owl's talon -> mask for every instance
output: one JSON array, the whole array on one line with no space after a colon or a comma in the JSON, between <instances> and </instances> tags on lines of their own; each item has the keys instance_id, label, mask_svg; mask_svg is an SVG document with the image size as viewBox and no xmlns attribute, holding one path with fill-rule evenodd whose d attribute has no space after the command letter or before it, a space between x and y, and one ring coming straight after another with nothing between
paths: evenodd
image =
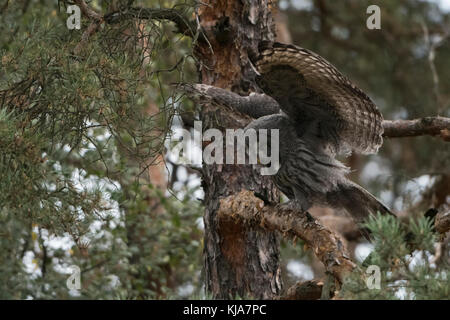
<instances>
[{"instance_id":1,"label":"owl's talon","mask_svg":"<svg viewBox=\"0 0 450 320\"><path fill-rule=\"evenodd\" d=\"M287 201L289 202L283 203L278 205L281 210L299 211L302 213L308 212L307 211L307 210L300 202L295 199L291 200Z\"/></svg>"}]
</instances>

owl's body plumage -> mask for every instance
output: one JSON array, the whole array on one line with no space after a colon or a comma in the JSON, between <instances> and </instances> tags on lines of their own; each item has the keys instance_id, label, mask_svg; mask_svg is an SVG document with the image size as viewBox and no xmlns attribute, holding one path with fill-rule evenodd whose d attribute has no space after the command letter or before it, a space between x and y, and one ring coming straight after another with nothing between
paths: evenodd
<instances>
[{"instance_id":1,"label":"owl's body plumage","mask_svg":"<svg viewBox=\"0 0 450 320\"><path fill-rule=\"evenodd\" d=\"M305 211L315 204L345 210L358 222L374 213L392 214L386 207L367 191L345 177L349 169L334 158L338 154L346 154L352 151L364 153L375 153L382 144L382 116L368 96L354 85L333 66L320 56L308 50L295 46L276 43L263 43L260 48L260 55L251 60L257 72L255 81L265 94L254 94L244 97L223 89L201 84L184 86L184 90L192 97L232 108L256 118L245 129L279 129L279 143L280 169L273 177L274 183L294 204Z\"/></svg>"}]
</instances>

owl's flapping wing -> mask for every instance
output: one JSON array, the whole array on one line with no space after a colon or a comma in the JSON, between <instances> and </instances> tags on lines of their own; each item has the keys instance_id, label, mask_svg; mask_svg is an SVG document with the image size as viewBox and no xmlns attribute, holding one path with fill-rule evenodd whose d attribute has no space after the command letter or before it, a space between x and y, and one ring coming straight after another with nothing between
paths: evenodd
<instances>
[{"instance_id":1,"label":"owl's flapping wing","mask_svg":"<svg viewBox=\"0 0 450 320\"><path fill-rule=\"evenodd\" d=\"M279 103L281 108L288 116L299 124L299 130L305 130L305 126L311 125L315 126L322 138L330 144L335 152L342 153L354 150L363 153L375 153L382 144L382 116L375 105L368 96L353 84L332 65L319 55L308 50L296 46L277 43L265 42L260 47L260 55L253 61L258 72L257 82L266 94L270 95Z\"/></svg>"}]
</instances>

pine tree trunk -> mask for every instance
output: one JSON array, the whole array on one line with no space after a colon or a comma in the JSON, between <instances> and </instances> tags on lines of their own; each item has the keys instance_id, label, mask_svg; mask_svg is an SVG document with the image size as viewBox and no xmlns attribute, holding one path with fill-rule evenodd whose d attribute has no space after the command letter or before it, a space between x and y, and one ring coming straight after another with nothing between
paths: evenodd
<instances>
[{"instance_id":1,"label":"pine tree trunk","mask_svg":"<svg viewBox=\"0 0 450 320\"><path fill-rule=\"evenodd\" d=\"M280 195L268 177L262 177L252 166L236 165L209 165L203 164L202 182L205 193L205 215L204 267L207 291L216 299L230 298L238 296L262 299L269 299L280 293L281 285L279 258L279 244L276 234L259 228L252 228L227 220L217 218L216 214L222 198L238 192L243 189L251 190L266 201L273 203L278 201ZM257 52L258 43L263 40L273 40L274 36L270 0L209 0L210 7L204 6L199 10L200 21L210 43L200 42L196 48L196 54L199 60L199 72L202 83L229 89L238 93L246 94L254 89L253 72L248 59L248 54ZM227 110L221 110L211 106L205 106L200 114L204 129L213 128L223 130L227 128L242 128L250 120Z\"/></svg>"}]
</instances>

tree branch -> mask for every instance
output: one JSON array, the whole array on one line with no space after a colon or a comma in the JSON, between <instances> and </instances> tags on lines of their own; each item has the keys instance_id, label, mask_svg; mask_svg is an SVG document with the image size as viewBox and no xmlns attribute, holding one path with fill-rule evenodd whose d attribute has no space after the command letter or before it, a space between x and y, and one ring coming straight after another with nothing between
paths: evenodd
<instances>
[{"instance_id":1,"label":"tree branch","mask_svg":"<svg viewBox=\"0 0 450 320\"><path fill-rule=\"evenodd\" d=\"M218 218L229 219L237 219L246 224L257 224L271 231L280 231L285 236L296 238L301 238L313 250L315 254L324 265L327 271L330 272L341 283L347 274L355 268L355 264L350 260L340 239L334 233L323 226L308 213L301 213L291 208L281 205L275 206L269 205L265 205L264 201L254 195L253 192L244 190L239 193L220 200L220 207L218 211Z\"/></svg>"},{"instance_id":2,"label":"tree branch","mask_svg":"<svg viewBox=\"0 0 450 320\"><path fill-rule=\"evenodd\" d=\"M74 3L80 7L81 12L91 20L93 20L97 22L99 22L103 20L103 16L92 8L83 0L74 0Z\"/></svg>"},{"instance_id":3,"label":"tree branch","mask_svg":"<svg viewBox=\"0 0 450 320\"><path fill-rule=\"evenodd\" d=\"M450 141L450 118L442 117L426 117L418 119L410 120L383 120L384 136L393 138L400 137L409 137L425 135L439 136L446 141Z\"/></svg>"},{"instance_id":4,"label":"tree branch","mask_svg":"<svg viewBox=\"0 0 450 320\"><path fill-rule=\"evenodd\" d=\"M323 281L317 280L309 280L311 281L299 282L295 284L288 289L286 293L278 298L280 300L317 300L321 298L323 288L324 284Z\"/></svg>"},{"instance_id":5,"label":"tree branch","mask_svg":"<svg viewBox=\"0 0 450 320\"><path fill-rule=\"evenodd\" d=\"M113 24L132 18L143 19L168 20L174 22L177 27L179 32L186 35L194 37L196 33L197 28L195 23L190 21L183 13L175 9L152 9L146 8L135 7L125 10L112 12L105 15L104 19L106 23Z\"/></svg>"},{"instance_id":6,"label":"tree branch","mask_svg":"<svg viewBox=\"0 0 450 320\"><path fill-rule=\"evenodd\" d=\"M180 33L194 38L197 34L197 24L189 20L181 11L174 9L154 9L135 7L108 13L104 15L96 11L83 0L74 0L74 3L79 6L82 13L92 22L88 29L83 36L83 42L87 41L87 38L95 32L101 23L105 22L109 24L114 24L131 18L144 19L167 20L175 23ZM205 38L204 33L199 33L199 39L204 40Z\"/></svg>"},{"instance_id":7,"label":"tree branch","mask_svg":"<svg viewBox=\"0 0 450 320\"><path fill-rule=\"evenodd\" d=\"M84 32L82 35L81 40L76 46L73 51L74 55L79 55L82 49L86 46L88 42L90 37L97 31L100 25L100 21L93 21Z\"/></svg>"}]
</instances>

